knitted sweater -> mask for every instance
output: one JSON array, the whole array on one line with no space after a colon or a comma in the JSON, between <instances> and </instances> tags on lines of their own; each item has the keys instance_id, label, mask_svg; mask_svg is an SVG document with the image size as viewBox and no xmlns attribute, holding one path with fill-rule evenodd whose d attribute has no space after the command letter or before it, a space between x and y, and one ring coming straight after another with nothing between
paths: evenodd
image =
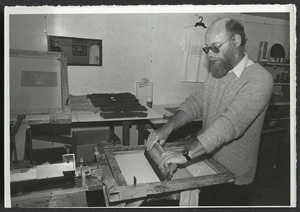
<instances>
[{"instance_id":1,"label":"knitted sweater","mask_svg":"<svg viewBox=\"0 0 300 212\"><path fill-rule=\"evenodd\" d=\"M254 63L252 65L245 67L240 77L238 77L232 72L221 78L213 78L210 73L206 80L196 93L185 100L181 105L179 109L185 112L188 116L190 121L199 118L203 115L203 133L198 136L198 139L210 155L235 175L235 184L241 185L251 183L254 179L256 171L257 162L260 138L265 114L272 93L273 85L273 80L272 76L268 71L258 64Z\"/></svg>"}]
</instances>

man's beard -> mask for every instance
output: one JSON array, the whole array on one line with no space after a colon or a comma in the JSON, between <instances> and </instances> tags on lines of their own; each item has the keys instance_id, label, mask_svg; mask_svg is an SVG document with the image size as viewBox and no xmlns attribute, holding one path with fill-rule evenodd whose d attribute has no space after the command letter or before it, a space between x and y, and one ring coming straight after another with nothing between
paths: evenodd
<instances>
[{"instance_id":1,"label":"man's beard","mask_svg":"<svg viewBox=\"0 0 300 212\"><path fill-rule=\"evenodd\" d=\"M233 52L229 52L229 50L224 56L224 58L220 60L213 61L209 61L209 70L214 78L221 78L225 76L230 70L234 68L235 63L236 59Z\"/></svg>"}]
</instances>

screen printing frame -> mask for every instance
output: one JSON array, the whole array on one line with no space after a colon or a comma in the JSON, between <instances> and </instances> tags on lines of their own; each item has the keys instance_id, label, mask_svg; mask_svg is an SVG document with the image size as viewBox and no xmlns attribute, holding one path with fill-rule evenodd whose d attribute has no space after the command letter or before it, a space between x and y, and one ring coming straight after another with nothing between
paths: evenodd
<instances>
[{"instance_id":1,"label":"screen printing frame","mask_svg":"<svg viewBox=\"0 0 300 212\"><path fill-rule=\"evenodd\" d=\"M55 108L41 107L40 108L20 107L15 108L14 105L10 105L10 114L49 114L54 112L63 112L67 103L68 96L69 94L68 79L67 64L67 60L64 54L59 52L35 51L28 50L10 49L10 58L15 58L26 59L28 60L27 65L31 62L32 70L36 70L39 68L42 70L47 69L47 67L37 67L31 60L40 60L59 61L60 66L59 69L54 71L61 76L57 79L57 83L60 87L60 93L56 94L60 97L60 103L59 107ZM17 70L13 70L12 71L10 67L10 72L14 71L15 72L20 72L17 74L21 75L22 66ZM51 96L47 96L45 92L45 98L51 98ZM14 84L9 86L15 86ZM43 102L43 99L39 100ZM38 87L35 89L39 89ZM9 94L12 95L12 93Z\"/></svg>"},{"instance_id":2,"label":"screen printing frame","mask_svg":"<svg viewBox=\"0 0 300 212\"><path fill-rule=\"evenodd\" d=\"M177 193L182 191L191 190L211 185L233 182L234 180L234 175L215 160L211 158L202 160L217 173L213 174L201 176L178 179L167 181L162 181L147 183L138 183L135 185L127 185L126 181L123 175L115 157L116 154L128 154L144 152L145 146L141 145L139 146L132 146L104 147L105 156L110 173L106 175L104 183L104 192L109 203L112 204L117 204L122 203L136 199L144 199ZM164 147L165 151L172 150L180 150L184 149L186 142L167 143Z\"/></svg>"}]
</instances>

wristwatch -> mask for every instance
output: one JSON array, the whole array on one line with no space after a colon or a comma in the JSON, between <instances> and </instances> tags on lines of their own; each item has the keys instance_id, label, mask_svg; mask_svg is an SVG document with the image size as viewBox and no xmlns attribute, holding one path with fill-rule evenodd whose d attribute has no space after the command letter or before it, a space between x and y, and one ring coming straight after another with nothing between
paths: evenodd
<instances>
[{"instance_id":1,"label":"wristwatch","mask_svg":"<svg viewBox=\"0 0 300 212\"><path fill-rule=\"evenodd\" d=\"M189 151L187 147L184 147L186 148L182 150L182 154L187 160L188 161L192 160L191 159L188 154L189 154Z\"/></svg>"}]
</instances>

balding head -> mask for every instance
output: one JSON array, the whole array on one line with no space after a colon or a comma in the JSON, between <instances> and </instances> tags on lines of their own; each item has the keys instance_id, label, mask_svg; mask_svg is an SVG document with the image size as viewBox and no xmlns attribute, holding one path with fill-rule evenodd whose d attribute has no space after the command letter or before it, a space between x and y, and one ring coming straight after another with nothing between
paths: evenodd
<instances>
[{"instance_id":1,"label":"balding head","mask_svg":"<svg viewBox=\"0 0 300 212\"><path fill-rule=\"evenodd\" d=\"M206 33L206 43L208 43L214 41L219 41L225 38L232 37L236 35L238 35L240 42L239 46L241 46L241 47L245 45L247 40L245 34L244 30L244 26L238 21L232 18L224 18L216 21L209 27Z\"/></svg>"},{"instance_id":2,"label":"balding head","mask_svg":"<svg viewBox=\"0 0 300 212\"><path fill-rule=\"evenodd\" d=\"M221 42L226 39L227 39L228 35L225 25L228 20L229 19L222 19L213 23L208 29L206 33L206 43L209 45L215 42Z\"/></svg>"},{"instance_id":3,"label":"balding head","mask_svg":"<svg viewBox=\"0 0 300 212\"><path fill-rule=\"evenodd\" d=\"M208 28L207 33L208 34L212 34L227 33L226 26L225 28L226 22L227 22L231 19L225 18L224 19L220 19L216 21Z\"/></svg>"},{"instance_id":4,"label":"balding head","mask_svg":"<svg viewBox=\"0 0 300 212\"><path fill-rule=\"evenodd\" d=\"M202 49L208 54L209 60L209 69L214 77L219 78L225 76L231 69L235 67L244 56L244 52L243 48L242 48L246 41L245 36L243 25L239 22L234 19L227 18L223 18L213 23L208 29L206 33L205 40L206 46Z\"/></svg>"}]
</instances>

